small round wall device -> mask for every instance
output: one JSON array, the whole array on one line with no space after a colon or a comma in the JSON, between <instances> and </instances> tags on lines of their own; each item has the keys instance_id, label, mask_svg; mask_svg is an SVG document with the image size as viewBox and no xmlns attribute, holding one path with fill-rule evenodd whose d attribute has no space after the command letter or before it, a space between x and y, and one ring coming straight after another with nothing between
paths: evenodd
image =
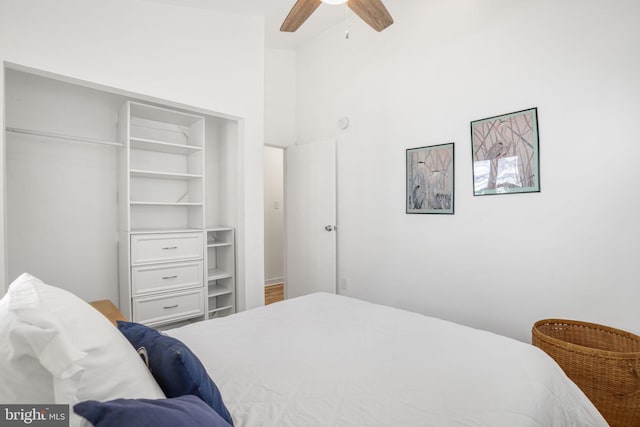
<instances>
[{"instance_id":1,"label":"small round wall device","mask_svg":"<svg viewBox=\"0 0 640 427\"><path fill-rule=\"evenodd\" d=\"M343 130L347 129L349 126L349 118L345 116L345 117L340 118L338 124L339 128Z\"/></svg>"}]
</instances>

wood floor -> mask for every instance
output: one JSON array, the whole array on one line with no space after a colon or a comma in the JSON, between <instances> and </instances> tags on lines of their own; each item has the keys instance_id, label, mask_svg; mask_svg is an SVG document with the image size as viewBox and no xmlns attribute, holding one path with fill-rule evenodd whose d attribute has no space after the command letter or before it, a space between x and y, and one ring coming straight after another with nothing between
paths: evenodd
<instances>
[{"instance_id":1,"label":"wood floor","mask_svg":"<svg viewBox=\"0 0 640 427\"><path fill-rule=\"evenodd\" d=\"M284 300L284 282L276 284L265 286L265 305L273 303Z\"/></svg>"}]
</instances>

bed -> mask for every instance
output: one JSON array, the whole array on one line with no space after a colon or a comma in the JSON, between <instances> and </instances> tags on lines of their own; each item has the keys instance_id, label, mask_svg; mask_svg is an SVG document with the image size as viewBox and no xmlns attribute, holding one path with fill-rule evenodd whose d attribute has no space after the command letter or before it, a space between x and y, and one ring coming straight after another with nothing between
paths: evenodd
<instances>
[{"instance_id":1,"label":"bed","mask_svg":"<svg viewBox=\"0 0 640 427\"><path fill-rule=\"evenodd\" d=\"M245 312L226 318L193 324L167 332L184 342L197 354L218 385L237 425L245 427L324 426L524 426L592 426L607 425L588 400L551 359L537 348L505 337L421 315L332 294L313 294Z\"/></svg>"},{"instance_id":2,"label":"bed","mask_svg":"<svg viewBox=\"0 0 640 427\"><path fill-rule=\"evenodd\" d=\"M607 426L606 422L575 384L570 381L554 361L536 347L501 336L429 317L338 295L318 293L239 313L228 317L195 323L167 331L166 335L180 341L197 356L218 388L236 427L441 426L453 427L488 426L522 427ZM35 352L28 364L10 359L17 352L1 354L0 372L5 384L0 390L0 403L24 402L25 396L33 396L32 402L76 403L88 399L103 401L121 398L159 400L165 398L133 347L121 343L118 330L105 319L92 319L98 313L87 304L74 297L72 311L69 306L67 292L28 279L32 285L25 294L18 296L14 284L0 304L0 339L22 347L22 353ZM69 363L51 362L51 350L43 358L32 336L20 344L15 331L25 323L55 331L69 347ZM46 387L53 383L51 396L43 392L17 390L24 380L19 371L26 368L30 379L44 378ZM72 425L83 425L80 420L71 413ZM24 302L35 294L38 304Z\"/></svg>"}]
</instances>

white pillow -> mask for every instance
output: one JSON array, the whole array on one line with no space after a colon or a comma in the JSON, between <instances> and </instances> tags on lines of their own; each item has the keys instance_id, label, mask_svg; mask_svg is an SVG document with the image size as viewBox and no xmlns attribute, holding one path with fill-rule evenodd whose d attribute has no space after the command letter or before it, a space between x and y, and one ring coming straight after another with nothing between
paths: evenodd
<instances>
[{"instance_id":1,"label":"white pillow","mask_svg":"<svg viewBox=\"0 0 640 427\"><path fill-rule=\"evenodd\" d=\"M67 403L72 405L80 401L91 400L105 401L120 398L165 398L164 394L135 350L123 335L101 314L87 303L69 292L46 284L25 272L11 284L7 293L0 301L0 378L4 379L0 392L0 400L3 404L18 403ZM79 420L71 408L71 425L78 424Z\"/></svg>"}]
</instances>

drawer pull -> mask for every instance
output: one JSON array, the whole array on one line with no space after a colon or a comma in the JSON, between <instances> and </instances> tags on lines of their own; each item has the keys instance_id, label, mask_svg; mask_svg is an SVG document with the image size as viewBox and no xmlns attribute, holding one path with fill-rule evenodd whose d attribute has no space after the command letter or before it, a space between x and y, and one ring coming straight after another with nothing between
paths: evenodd
<instances>
[{"instance_id":1,"label":"drawer pull","mask_svg":"<svg viewBox=\"0 0 640 427\"><path fill-rule=\"evenodd\" d=\"M174 279L178 277L178 275L175 275L171 276L167 276L161 278L164 280Z\"/></svg>"},{"instance_id":2,"label":"drawer pull","mask_svg":"<svg viewBox=\"0 0 640 427\"><path fill-rule=\"evenodd\" d=\"M166 306L164 306L163 309L170 309L178 307L178 304L174 304L176 305Z\"/></svg>"},{"instance_id":3,"label":"drawer pull","mask_svg":"<svg viewBox=\"0 0 640 427\"><path fill-rule=\"evenodd\" d=\"M174 250L178 248L178 246L170 246L166 247L162 247L162 250Z\"/></svg>"}]
</instances>

